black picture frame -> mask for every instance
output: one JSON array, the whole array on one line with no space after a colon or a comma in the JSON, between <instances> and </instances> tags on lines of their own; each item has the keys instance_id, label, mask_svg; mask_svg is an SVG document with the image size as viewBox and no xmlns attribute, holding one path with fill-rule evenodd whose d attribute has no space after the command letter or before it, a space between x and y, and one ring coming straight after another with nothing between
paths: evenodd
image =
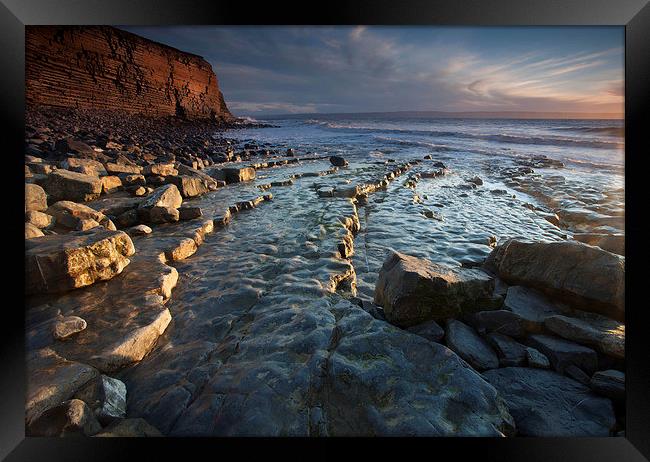
<instances>
[{"instance_id":1,"label":"black picture frame","mask_svg":"<svg viewBox=\"0 0 650 462\"><path fill-rule=\"evenodd\" d=\"M5 129L2 186L7 222L17 224L5 228L6 280L0 370L0 457L9 460L94 460L133 456L132 450L141 449L152 459L155 451L170 456L188 457L188 451L203 449L212 457L225 457L224 448L236 447L242 456L263 445L285 445L292 450L279 456L313 457L314 452L305 446L325 446L320 455L337 456L338 450L328 451L331 445L356 443L360 440L248 439L189 439L25 438L24 426L25 376L24 351L24 318L19 303L8 301L12 288L24 286L23 273L14 262L22 260L20 247L11 243L23 240L23 229L18 218L20 201L10 199L22 191L22 157L16 151L24 150L24 26L46 24L92 25L252 24L449 25L493 26L524 25L618 25L625 27L625 128L626 206L626 339L626 436L615 438L517 438L507 439L467 438L363 440L379 452L413 450L413 445L433 457L441 457L441 449L456 458L479 457L483 460L570 461L647 460L650 456L650 336L646 334L643 263L643 230L647 166L650 149L647 131L650 108L650 5L647 0L520 0L373 1L310 3L283 6L273 2L256 5L241 1L211 0L2 0L0 7L0 33L2 37L0 76L2 125Z\"/></svg>"}]
</instances>

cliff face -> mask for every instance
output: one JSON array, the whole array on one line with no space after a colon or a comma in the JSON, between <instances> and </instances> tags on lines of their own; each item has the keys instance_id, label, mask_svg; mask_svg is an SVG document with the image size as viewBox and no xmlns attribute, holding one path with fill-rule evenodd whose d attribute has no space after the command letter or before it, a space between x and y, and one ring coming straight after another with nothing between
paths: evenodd
<instances>
[{"instance_id":1,"label":"cliff face","mask_svg":"<svg viewBox=\"0 0 650 462\"><path fill-rule=\"evenodd\" d=\"M174 115L191 119L229 119L233 118L227 107L210 64L202 58L109 26L26 26L26 99L28 105L35 105L87 109L93 108L123 111L151 116L165 116Z\"/></svg>"}]
</instances>

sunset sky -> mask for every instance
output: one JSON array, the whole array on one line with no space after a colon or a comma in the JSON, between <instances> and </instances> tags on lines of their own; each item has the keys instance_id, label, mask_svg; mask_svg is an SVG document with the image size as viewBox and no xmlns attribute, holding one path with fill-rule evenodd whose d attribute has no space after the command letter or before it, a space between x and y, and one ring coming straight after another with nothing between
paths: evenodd
<instances>
[{"instance_id":1,"label":"sunset sky","mask_svg":"<svg viewBox=\"0 0 650 462\"><path fill-rule=\"evenodd\" d=\"M394 111L525 111L546 112L623 113L624 65L624 29L620 27L380 27L376 26L338 27L267 27L176 26L172 27L121 27L142 36L202 56L213 66L228 106L235 115Z\"/></svg>"}]
</instances>

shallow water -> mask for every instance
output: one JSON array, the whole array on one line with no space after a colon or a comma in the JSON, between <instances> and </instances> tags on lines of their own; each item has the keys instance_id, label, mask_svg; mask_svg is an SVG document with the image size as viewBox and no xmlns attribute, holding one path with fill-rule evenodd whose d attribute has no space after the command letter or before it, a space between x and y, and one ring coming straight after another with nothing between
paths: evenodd
<instances>
[{"instance_id":1,"label":"shallow water","mask_svg":"<svg viewBox=\"0 0 650 462\"><path fill-rule=\"evenodd\" d=\"M333 128L322 121L273 121L282 127L232 131L228 136L284 148L293 146L300 156L308 152L324 155L343 154L351 164L328 175L296 177L293 185L269 188L274 200L239 214L228 226L211 234L192 257L174 264L181 277L168 305L174 319L154 351L144 360L120 374L128 388L129 416L143 416L167 434L298 434L314 432L313 413L323 397L312 391L312 385L321 375L317 352L327 349L337 322L336 306L343 295L372 299L376 277L387 254L395 250L450 266L479 264L492 249L490 237L499 241L513 236L535 240L558 240L568 238L573 231L607 226L621 233L624 208L622 163L610 162L605 169L568 162L565 168L536 168L533 174L513 176L503 170L518 166L532 155L531 146L521 144L521 155L481 153L493 143L474 125L460 144L478 140L474 149L433 149L414 143L424 135L421 120L400 135L393 122L353 128L338 120L345 128ZM258 171L256 181L230 186L185 203L202 207L205 217L217 215L230 205L262 194L258 185L290 179L295 174L330 170L330 162L322 159ZM344 198L319 197L316 190L380 181L386 173L409 160L421 158L430 153L434 160L422 160L381 190L370 194L365 206ZM354 254L346 260L336 246L352 232L341 222L357 214L361 229L354 236ZM573 219L571 226L561 228L548 221L545 213L562 209L572 211L586 220ZM564 134L561 124L545 129L556 137L584 139L585 127L604 128L601 122L580 121L578 134ZM412 188L406 182L419 173L435 172L434 161L441 161L451 170L447 176L419 179ZM549 155L569 149L542 143L535 155ZM466 180L478 175L484 183L473 189ZM157 227L155 234L174 233L174 225ZM400 143L379 141L390 130L391 137L402 137ZM620 154L618 149L589 146L580 150L604 150ZM615 143L609 135L598 132L599 141ZM451 135L447 135L434 143L446 144ZM434 211L434 218L426 218L424 210ZM533 204L544 210L532 210L523 204Z\"/></svg>"}]
</instances>

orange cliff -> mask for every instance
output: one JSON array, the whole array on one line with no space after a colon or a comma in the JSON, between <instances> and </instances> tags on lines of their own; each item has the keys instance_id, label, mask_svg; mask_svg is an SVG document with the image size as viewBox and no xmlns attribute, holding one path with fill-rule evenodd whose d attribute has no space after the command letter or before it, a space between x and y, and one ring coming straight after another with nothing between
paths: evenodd
<instances>
[{"instance_id":1,"label":"orange cliff","mask_svg":"<svg viewBox=\"0 0 650 462\"><path fill-rule=\"evenodd\" d=\"M210 64L202 58L109 26L26 26L26 100L28 106L42 106L68 108L113 110L150 116L177 116L190 119L232 120L233 116L229 111L219 88L217 78Z\"/></svg>"}]
</instances>

